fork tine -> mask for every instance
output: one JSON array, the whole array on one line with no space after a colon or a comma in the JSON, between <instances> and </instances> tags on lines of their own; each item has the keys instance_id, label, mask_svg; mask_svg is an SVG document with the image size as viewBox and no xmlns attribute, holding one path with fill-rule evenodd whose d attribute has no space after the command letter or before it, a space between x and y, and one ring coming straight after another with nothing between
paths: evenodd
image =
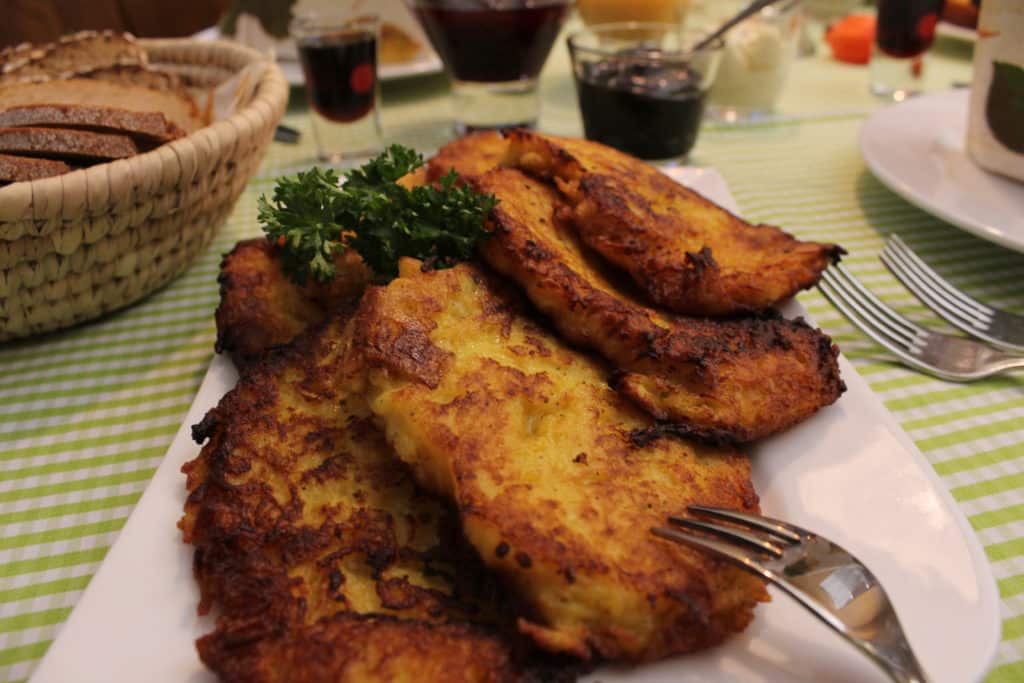
<instances>
[{"instance_id":1,"label":"fork tine","mask_svg":"<svg viewBox=\"0 0 1024 683\"><path fill-rule=\"evenodd\" d=\"M744 525L764 532L790 543L799 543L809 532L793 525L771 518L742 512L735 510L694 505L690 505L687 509L692 513Z\"/></svg>"},{"instance_id":2,"label":"fork tine","mask_svg":"<svg viewBox=\"0 0 1024 683\"><path fill-rule=\"evenodd\" d=\"M775 581L774 575L756 560L730 543L692 533L661 527L652 527L650 532L661 538L711 552L756 573L769 580Z\"/></svg>"},{"instance_id":3,"label":"fork tine","mask_svg":"<svg viewBox=\"0 0 1024 683\"><path fill-rule=\"evenodd\" d=\"M923 361L917 357L910 354L906 346L902 346L886 336L872 324L867 322L850 308L844 296L829 286L829 279L824 276L829 274L826 269L822 279L817 285L820 292L846 317L865 334L880 346L899 358L902 362L923 372L937 376L944 379L955 381L962 381L966 378Z\"/></svg>"},{"instance_id":4,"label":"fork tine","mask_svg":"<svg viewBox=\"0 0 1024 683\"><path fill-rule=\"evenodd\" d=\"M726 526L700 520L673 516L669 516L669 522L676 526L681 526L693 530L701 531L718 537L724 540L745 545L758 552L765 553L777 558L781 557L783 553L782 549L765 538L747 532L735 527Z\"/></svg>"},{"instance_id":5,"label":"fork tine","mask_svg":"<svg viewBox=\"0 0 1024 683\"><path fill-rule=\"evenodd\" d=\"M836 280L842 282L857 301L886 320L909 336L911 341L915 335L925 332L925 330L892 309L861 283L841 265L837 264L835 268Z\"/></svg>"},{"instance_id":6,"label":"fork tine","mask_svg":"<svg viewBox=\"0 0 1024 683\"><path fill-rule=\"evenodd\" d=\"M923 303L939 316L959 328L968 330L978 327L983 329L987 326L976 319L965 314L939 293L921 281L920 277L908 269L907 265L900 262L899 257L889 252L884 251L879 254L879 258L895 277L904 285Z\"/></svg>"},{"instance_id":7,"label":"fork tine","mask_svg":"<svg viewBox=\"0 0 1024 683\"><path fill-rule=\"evenodd\" d=\"M884 325L856 299L850 289L827 270L822 274L822 279L819 283L819 288L826 297L850 320L881 346L894 352L898 350L904 352L909 349L912 339L903 334L894 334L891 329Z\"/></svg>"},{"instance_id":8,"label":"fork tine","mask_svg":"<svg viewBox=\"0 0 1024 683\"><path fill-rule=\"evenodd\" d=\"M894 234L887 240L886 248L892 245L893 251L904 256L906 261L915 266L917 271L937 288L948 294L950 298L962 304L964 310L978 317L988 317L994 313L994 309L970 297L956 288L941 276L907 245L898 235Z\"/></svg>"},{"instance_id":9,"label":"fork tine","mask_svg":"<svg viewBox=\"0 0 1024 683\"><path fill-rule=\"evenodd\" d=\"M885 266L924 303L941 316L960 326L986 328L991 319L969 309L957 300L947 296L939 286L928 282L925 275L902 254L889 242L878 256Z\"/></svg>"}]
</instances>

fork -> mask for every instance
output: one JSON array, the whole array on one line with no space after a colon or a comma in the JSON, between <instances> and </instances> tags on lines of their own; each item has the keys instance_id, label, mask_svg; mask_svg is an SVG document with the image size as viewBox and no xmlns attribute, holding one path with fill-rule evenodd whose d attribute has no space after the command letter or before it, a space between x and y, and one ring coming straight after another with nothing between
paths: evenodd
<instances>
[{"instance_id":1,"label":"fork","mask_svg":"<svg viewBox=\"0 0 1024 683\"><path fill-rule=\"evenodd\" d=\"M911 367L943 379L959 382L974 381L1013 369L1024 368L1024 357L1005 353L973 340L941 333L919 326L890 308L854 278L843 266L837 264L824 271L818 288L835 307L868 336Z\"/></svg>"},{"instance_id":2,"label":"fork","mask_svg":"<svg viewBox=\"0 0 1024 683\"><path fill-rule=\"evenodd\" d=\"M1024 317L988 306L970 297L958 290L930 267L896 235L891 235L879 257L897 279L938 315L954 326L968 334L1007 351L1024 353Z\"/></svg>"},{"instance_id":3,"label":"fork","mask_svg":"<svg viewBox=\"0 0 1024 683\"><path fill-rule=\"evenodd\" d=\"M667 519L672 525L686 529L654 527L652 533L665 539L709 551L774 584L871 658L895 683L926 683L926 678L909 644L889 599L879 581L865 565L843 548L823 537L796 526L773 519L726 509L689 505L689 513L730 523L726 525L695 519L672 516Z\"/></svg>"}]
</instances>

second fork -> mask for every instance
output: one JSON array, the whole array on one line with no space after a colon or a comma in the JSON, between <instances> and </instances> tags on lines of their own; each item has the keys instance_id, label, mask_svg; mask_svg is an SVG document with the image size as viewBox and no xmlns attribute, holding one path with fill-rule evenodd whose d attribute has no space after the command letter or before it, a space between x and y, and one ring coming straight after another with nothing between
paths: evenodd
<instances>
[{"instance_id":1,"label":"second fork","mask_svg":"<svg viewBox=\"0 0 1024 683\"><path fill-rule=\"evenodd\" d=\"M1024 368L1024 358L999 351L979 342L930 330L915 323L895 311L879 299L858 281L841 265L837 264L826 269L818 288L836 308L866 335L907 364L921 371L946 380L961 382L974 381L1016 368Z\"/></svg>"}]
</instances>

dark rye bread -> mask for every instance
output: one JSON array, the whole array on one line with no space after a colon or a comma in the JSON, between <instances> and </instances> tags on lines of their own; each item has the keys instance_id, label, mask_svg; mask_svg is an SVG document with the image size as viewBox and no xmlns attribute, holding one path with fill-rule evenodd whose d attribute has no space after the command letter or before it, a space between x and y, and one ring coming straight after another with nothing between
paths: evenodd
<instances>
[{"instance_id":1,"label":"dark rye bread","mask_svg":"<svg viewBox=\"0 0 1024 683\"><path fill-rule=\"evenodd\" d=\"M39 179L59 175L70 171L71 169L68 165L60 161L5 155L0 153L0 184Z\"/></svg>"},{"instance_id":2,"label":"dark rye bread","mask_svg":"<svg viewBox=\"0 0 1024 683\"><path fill-rule=\"evenodd\" d=\"M112 107L83 105L36 104L13 107L0 112L0 127L41 127L67 128L128 135L141 145L148 147L182 137L184 130L167 120L161 112L136 112Z\"/></svg>"},{"instance_id":3,"label":"dark rye bread","mask_svg":"<svg viewBox=\"0 0 1024 683\"><path fill-rule=\"evenodd\" d=\"M200 113L195 101L179 92L150 88L125 82L76 78L62 80L53 80L36 83L17 83L0 86L0 110L29 105L60 103L66 105L82 105L117 108L140 112L161 112L165 117L188 133L206 125L207 121Z\"/></svg>"},{"instance_id":4,"label":"dark rye bread","mask_svg":"<svg viewBox=\"0 0 1024 683\"><path fill-rule=\"evenodd\" d=\"M0 128L0 153L76 161L107 161L132 156L139 152L134 142L128 136L73 130L24 127L25 128Z\"/></svg>"}]
</instances>

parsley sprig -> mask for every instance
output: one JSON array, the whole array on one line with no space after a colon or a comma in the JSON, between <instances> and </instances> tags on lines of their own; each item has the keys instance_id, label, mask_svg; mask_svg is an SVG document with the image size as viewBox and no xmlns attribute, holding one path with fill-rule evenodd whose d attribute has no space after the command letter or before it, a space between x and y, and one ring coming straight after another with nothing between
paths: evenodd
<instances>
[{"instance_id":1,"label":"parsley sprig","mask_svg":"<svg viewBox=\"0 0 1024 683\"><path fill-rule=\"evenodd\" d=\"M356 250L381 281L388 281L397 275L399 257L408 256L422 259L428 268L446 268L471 257L477 243L488 236L483 220L498 201L493 195L486 195L457 183L458 175L453 171L442 177L436 187L424 186L409 189L395 183L398 179L422 165L422 156L408 148L393 144L382 154L361 167L347 173L345 185L339 185L339 175L333 170L317 168L277 180L271 201L262 195L258 202L258 217L268 238L281 246L282 265L286 274L301 285L310 277L323 283L336 276L333 256L336 251L348 248Z\"/></svg>"}]
</instances>

